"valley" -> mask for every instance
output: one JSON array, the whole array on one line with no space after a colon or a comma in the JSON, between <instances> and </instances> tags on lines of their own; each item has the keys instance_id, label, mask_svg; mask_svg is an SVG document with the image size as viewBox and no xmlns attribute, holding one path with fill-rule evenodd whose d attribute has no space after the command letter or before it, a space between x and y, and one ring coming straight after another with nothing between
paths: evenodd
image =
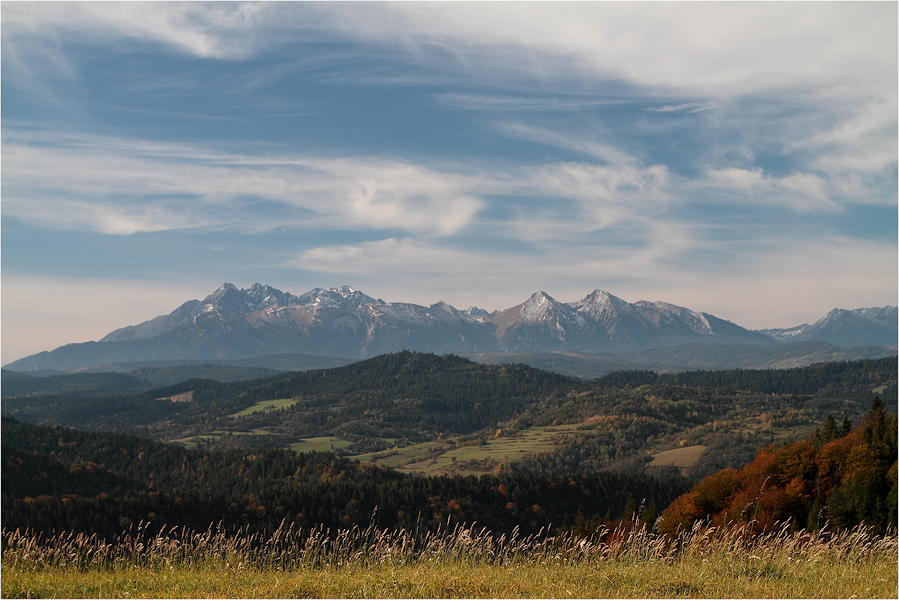
<instances>
[{"instance_id":1,"label":"valley","mask_svg":"<svg viewBox=\"0 0 899 600\"><path fill-rule=\"evenodd\" d=\"M299 451L325 451L418 475L528 472L552 473L604 469L651 473L675 473L698 479L725 467L745 465L764 444L809 436L828 415L858 423L875 393L896 406L896 358L822 364L792 369L743 371L701 371L660 374L644 371L620 371L587 381L517 364L480 364L458 357L402 352L331 369L283 373L259 379L228 382L194 379L150 390L122 388L122 375L86 374L70 375L71 392L65 393L65 376L34 378L29 387L15 374L22 395L4 396L1 414L41 425L57 425L95 431L113 431L191 447L214 448L289 448ZM49 393L40 393L39 382L45 381Z\"/></svg>"},{"instance_id":2,"label":"valley","mask_svg":"<svg viewBox=\"0 0 899 600\"><path fill-rule=\"evenodd\" d=\"M166 548L177 548L222 573L264 554L259 576L274 575L273 565L288 555L298 558L283 568L315 571L370 555L380 570L386 559L374 549L386 539L402 539L389 552L407 565L431 564L437 548L447 548L447 560L471 560L483 566L510 552L509 559L555 566L561 547L572 551L565 565L592 564L590 556L642 565L647 555L668 562L678 544L696 544L704 550L720 534L722 559L733 560L732 543L760 544L737 563L783 546L785 564L793 564L799 539L819 539L840 551L843 538L877 545L878 565L895 552L896 481L897 358L834 362L789 369L678 372L620 371L587 381L516 364L479 364L460 357L401 351L340 367L226 382L195 378L148 390L130 380L99 373L43 378L48 392L14 374L25 394L2 398L2 494L4 562L14 565L14 580L4 575L5 595L20 585L35 593L41 582L25 583L34 557L45 556L40 573L59 568L70 583L72 556L91 556L87 573L105 573L104 551L123 557L128 548L153 548L148 556L169 560ZM676 564L679 571L698 563L691 553ZM509 570L504 558L492 568Z\"/></svg>"}]
</instances>

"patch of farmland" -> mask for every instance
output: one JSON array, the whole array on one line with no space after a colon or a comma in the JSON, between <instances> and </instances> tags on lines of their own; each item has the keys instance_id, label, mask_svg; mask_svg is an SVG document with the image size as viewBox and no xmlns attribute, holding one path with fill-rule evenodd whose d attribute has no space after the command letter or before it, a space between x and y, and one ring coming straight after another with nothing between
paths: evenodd
<instances>
[{"instance_id":1,"label":"patch of farmland","mask_svg":"<svg viewBox=\"0 0 899 600\"><path fill-rule=\"evenodd\" d=\"M334 437L314 437L301 439L299 442L291 443L289 447L298 452L330 452L350 446L351 442Z\"/></svg>"},{"instance_id":2,"label":"patch of farmland","mask_svg":"<svg viewBox=\"0 0 899 600\"><path fill-rule=\"evenodd\" d=\"M260 412L277 410L291 406L300 401L296 398L289 399L280 399L260 401L249 407L239 412L227 416L233 418L248 415Z\"/></svg>"},{"instance_id":3,"label":"patch of farmland","mask_svg":"<svg viewBox=\"0 0 899 600\"><path fill-rule=\"evenodd\" d=\"M452 474L478 474L490 472L490 468L486 466L492 462L515 461L534 453L551 450L554 445L554 436L565 433L573 432L580 424L570 424L541 427L536 427L510 434L502 431L495 432L491 438L482 443L460 443L460 438L435 441L353 457L359 460L395 468L403 472L429 475Z\"/></svg>"},{"instance_id":4,"label":"patch of farmland","mask_svg":"<svg viewBox=\"0 0 899 600\"><path fill-rule=\"evenodd\" d=\"M230 431L219 430L213 431L208 434L203 434L181 438L168 440L168 443L174 443L183 445L187 447L194 447L202 442L214 442L220 440L224 437L231 435L237 436L252 435L271 435L273 433L263 428L255 428L248 430L228 430Z\"/></svg>"},{"instance_id":5,"label":"patch of farmland","mask_svg":"<svg viewBox=\"0 0 899 600\"><path fill-rule=\"evenodd\" d=\"M695 445L661 452L655 455L652 461L646 465L652 467L674 466L682 469L686 469L695 465L708 448L706 445Z\"/></svg>"}]
</instances>

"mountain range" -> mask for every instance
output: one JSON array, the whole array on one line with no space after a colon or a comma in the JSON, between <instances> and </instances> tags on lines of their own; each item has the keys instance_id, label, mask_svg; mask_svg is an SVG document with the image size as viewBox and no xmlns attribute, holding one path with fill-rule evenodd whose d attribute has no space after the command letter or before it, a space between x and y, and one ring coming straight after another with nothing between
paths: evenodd
<instances>
[{"instance_id":1,"label":"mountain range","mask_svg":"<svg viewBox=\"0 0 899 600\"><path fill-rule=\"evenodd\" d=\"M62 370L129 361L188 360L231 360L287 353L360 359L405 349L440 354L566 352L591 353L629 353L692 344L777 346L784 342L821 341L844 346L895 346L897 342L897 308L892 306L851 310L836 309L814 324L785 329L752 331L712 315L662 302L639 301L633 304L599 289L579 301L563 304L540 290L518 306L490 313L474 306L461 311L441 301L429 306L375 299L348 286L326 289L317 288L298 296L258 283L243 291L228 282L204 299L188 301L167 315L113 331L99 341L72 344L17 360L3 368L21 371Z\"/></svg>"}]
</instances>

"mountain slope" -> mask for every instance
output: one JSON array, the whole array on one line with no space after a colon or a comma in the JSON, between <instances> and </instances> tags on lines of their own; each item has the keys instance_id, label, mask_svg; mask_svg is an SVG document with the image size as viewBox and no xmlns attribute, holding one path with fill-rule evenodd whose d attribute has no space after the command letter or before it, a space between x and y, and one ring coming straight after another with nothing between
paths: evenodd
<instances>
[{"instance_id":1,"label":"mountain slope","mask_svg":"<svg viewBox=\"0 0 899 600\"><path fill-rule=\"evenodd\" d=\"M899 335L899 312L895 306L880 307L849 310L835 308L821 319L811 325L805 324L792 328L763 330L759 332L781 341L821 341L840 346L896 346Z\"/></svg>"},{"instance_id":2,"label":"mountain slope","mask_svg":"<svg viewBox=\"0 0 899 600\"><path fill-rule=\"evenodd\" d=\"M580 352L636 352L652 348L675 346L688 343L749 344L771 345L772 341L768 336L753 332L716 317L667 303L641 301L632 304L601 290L596 290L582 300L568 304L558 302L543 291L536 293L525 303L490 315L490 321L497 326L497 338L500 349L515 352L541 352L562 350Z\"/></svg>"}]
</instances>

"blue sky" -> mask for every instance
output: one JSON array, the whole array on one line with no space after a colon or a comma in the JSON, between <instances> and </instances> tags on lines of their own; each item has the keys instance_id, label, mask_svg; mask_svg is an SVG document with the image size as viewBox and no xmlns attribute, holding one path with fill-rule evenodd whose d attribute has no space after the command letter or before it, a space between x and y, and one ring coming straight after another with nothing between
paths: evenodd
<instances>
[{"instance_id":1,"label":"blue sky","mask_svg":"<svg viewBox=\"0 0 899 600\"><path fill-rule=\"evenodd\" d=\"M2 3L2 359L4 363L67 343L99 339L111 330L161 315L230 281L243 288L259 281L293 293L347 284L383 300L500 309L516 305L538 289L569 303L599 287L628 301L661 300L713 314L750 328L786 327L814 321L833 308L897 305L897 70L897 3L224 3Z\"/></svg>"}]
</instances>

